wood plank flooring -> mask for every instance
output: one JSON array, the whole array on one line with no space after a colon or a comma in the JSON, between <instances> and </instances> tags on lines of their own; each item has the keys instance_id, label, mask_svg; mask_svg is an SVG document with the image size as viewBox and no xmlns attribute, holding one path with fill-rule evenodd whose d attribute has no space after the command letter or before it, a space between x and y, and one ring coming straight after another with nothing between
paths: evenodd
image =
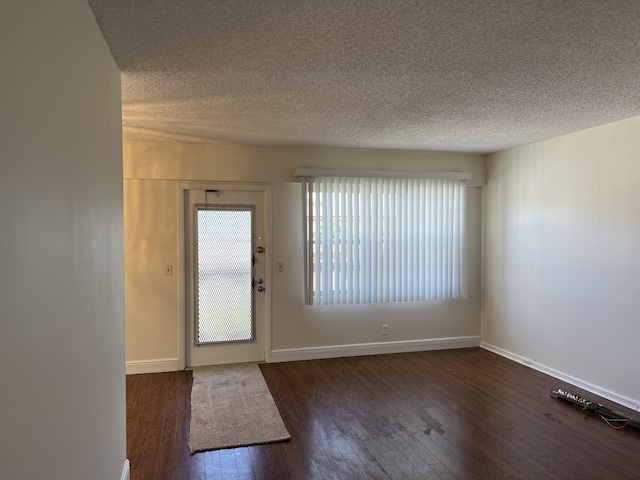
<instances>
[{"instance_id":1,"label":"wood plank flooring","mask_svg":"<svg viewBox=\"0 0 640 480\"><path fill-rule=\"evenodd\" d=\"M563 388L599 402L615 410L630 413L626 409L563 382L503 358L483 349L466 349L320 360L260 365L262 372L292 437L291 441L189 455L186 445L189 431L191 372L127 376L127 454L131 464L131 480L180 479L323 479L327 480L374 479L569 479L640 479L640 432L630 429L614 430L593 414L549 396L550 389Z\"/></svg>"}]
</instances>

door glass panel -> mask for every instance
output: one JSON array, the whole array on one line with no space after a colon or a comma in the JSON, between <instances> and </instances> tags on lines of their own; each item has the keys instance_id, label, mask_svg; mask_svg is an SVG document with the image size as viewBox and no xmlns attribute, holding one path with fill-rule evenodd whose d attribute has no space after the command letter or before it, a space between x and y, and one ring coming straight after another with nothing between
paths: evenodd
<instances>
[{"instance_id":1,"label":"door glass panel","mask_svg":"<svg viewBox=\"0 0 640 480\"><path fill-rule=\"evenodd\" d=\"M195 345L205 344L255 341L254 302L252 282L253 274L253 237L254 211L252 206L216 207L209 206L205 207L197 206L196 211L196 266Z\"/></svg>"}]
</instances>

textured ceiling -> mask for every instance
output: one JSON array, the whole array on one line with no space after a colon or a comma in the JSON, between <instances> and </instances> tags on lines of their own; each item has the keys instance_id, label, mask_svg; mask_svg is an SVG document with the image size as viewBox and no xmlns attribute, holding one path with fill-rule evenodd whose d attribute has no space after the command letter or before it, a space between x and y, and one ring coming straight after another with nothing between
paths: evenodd
<instances>
[{"instance_id":1,"label":"textured ceiling","mask_svg":"<svg viewBox=\"0 0 640 480\"><path fill-rule=\"evenodd\" d=\"M640 114L640 0L209 0L88 0L122 73L123 119L125 139L216 141L263 145L289 145L489 152L527 143Z\"/></svg>"}]
</instances>

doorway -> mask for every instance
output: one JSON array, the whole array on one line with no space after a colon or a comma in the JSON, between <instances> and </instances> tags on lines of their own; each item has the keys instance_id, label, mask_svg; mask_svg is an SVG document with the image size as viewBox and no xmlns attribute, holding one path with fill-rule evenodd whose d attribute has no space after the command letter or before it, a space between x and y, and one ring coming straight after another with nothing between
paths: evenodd
<instances>
[{"instance_id":1,"label":"doorway","mask_svg":"<svg viewBox=\"0 0 640 480\"><path fill-rule=\"evenodd\" d=\"M265 357L265 328L267 312L266 290L267 262L266 248L265 191L256 191L211 189L201 190L189 189L185 193L186 319L185 326L186 352L186 367L263 361Z\"/></svg>"}]
</instances>

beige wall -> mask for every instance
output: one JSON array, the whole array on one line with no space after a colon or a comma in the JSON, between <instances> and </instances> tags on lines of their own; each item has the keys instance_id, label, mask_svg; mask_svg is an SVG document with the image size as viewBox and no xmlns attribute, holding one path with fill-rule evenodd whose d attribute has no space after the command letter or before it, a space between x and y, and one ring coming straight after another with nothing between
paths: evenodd
<instances>
[{"instance_id":1,"label":"beige wall","mask_svg":"<svg viewBox=\"0 0 640 480\"><path fill-rule=\"evenodd\" d=\"M216 144L125 142L124 149L126 321L128 362L150 362L177 359L180 345L180 277L164 277L164 265L183 262L179 249L178 201L177 184L186 181L261 183L270 185L272 218L271 232L272 244L271 261L285 263L285 272L273 272L269 291L272 295L272 351L375 342L417 340L480 335L480 256L481 188L471 187L468 193L469 219L469 300L366 306L311 307L304 305L303 286L303 252L301 218L301 189L294 176L295 167L307 167L386 170L467 171L473 174L472 185L479 186L484 183L484 160L482 156L459 154L294 148L274 148ZM390 336L382 337L382 323L390 325Z\"/></svg>"},{"instance_id":2,"label":"beige wall","mask_svg":"<svg viewBox=\"0 0 640 480\"><path fill-rule=\"evenodd\" d=\"M121 478L125 461L125 397L120 74L85 0L54 2L43 0L2 0L0 22L0 286L0 477L8 479L113 480Z\"/></svg>"},{"instance_id":3,"label":"beige wall","mask_svg":"<svg viewBox=\"0 0 640 480\"><path fill-rule=\"evenodd\" d=\"M489 156L485 202L485 231L483 315L483 340L489 344L531 361L536 365L559 372L582 384L600 389L608 396L633 406L640 402L640 385L638 378L640 323L638 312L640 308L640 215L638 211L640 204L640 116L614 123L495 154Z\"/></svg>"}]
</instances>

